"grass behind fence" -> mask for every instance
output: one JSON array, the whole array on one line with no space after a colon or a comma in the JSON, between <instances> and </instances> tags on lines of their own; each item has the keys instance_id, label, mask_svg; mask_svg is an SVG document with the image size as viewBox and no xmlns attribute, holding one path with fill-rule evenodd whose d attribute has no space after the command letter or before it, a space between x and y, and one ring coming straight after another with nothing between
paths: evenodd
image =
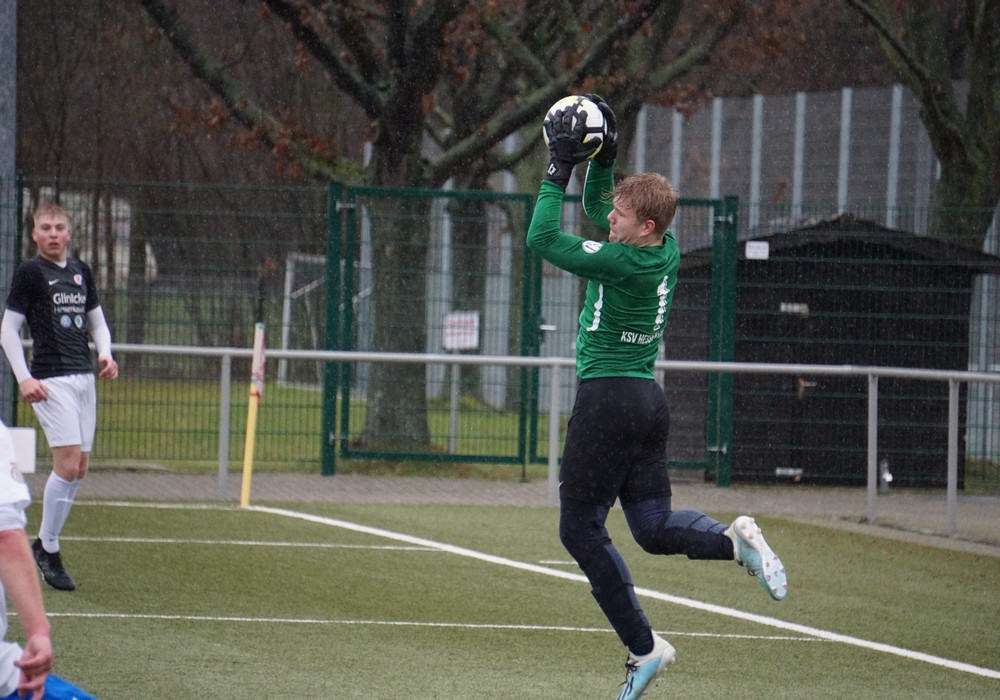
<instances>
[{"instance_id":1,"label":"grass behind fence","mask_svg":"<svg viewBox=\"0 0 1000 700\"><path fill-rule=\"evenodd\" d=\"M161 468L199 473L216 472L219 462L220 388L217 378L195 381L127 378L116 382L98 381L99 422L93 457L94 465ZM322 393L316 389L268 384L259 414L254 457L255 470L315 473L320 470ZM428 401L428 420L432 443L427 460L389 462L382 460L338 460L337 472L493 478L545 478L546 464L484 464L472 462L434 462L433 454L446 454L449 434L449 404L444 398ZM518 415L463 399L459 411L457 451L462 454L479 455L516 454ZM250 386L235 381L232 388L228 449L231 469L242 469ZM1000 464L989 460L966 460L965 494L1000 495ZM366 403L357 399L351 404L350 435L357 436L363 427ZM539 413L536 455L547 455L548 415ZM33 409L21 399L18 403L18 425L38 428ZM37 460L42 465L52 463L44 437L39 430ZM566 419L559 421L563 435Z\"/></svg>"},{"instance_id":2,"label":"grass behind fence","mask_svg":"<svg viewBox=\"0 0 1000 700\"><path fill-rule=\"evenodd\" d=\"M217 471L219 460L221 390L218 379L200 381L137 379L130 377L126 380L98 381L98 428L92 459L96 466L151 467L202 473ZM259 411L254 452L254 468L262 471L319 472L323 434L321 429L322 393L318 389L267 384ZM391 464L383 461L361 460L338 463L338 470L516 479L527 468L536 478L545 474L546 465L455 463L433 463L433 455L448 452L451 407L445 399L428 401L428 420L431 442L427 459ZM517 455L518 415L463 398L459 413L456 451L461 455ZM233 382L227 450L231 469L241 469L244 458L250 383ZM18 425L39 429L36 458L43 465L52 461L30 404L18 401ZM348 434L358 436L364 424L366 405L363 400L352 400ZM537 454L547 453L547 414L540 414Z\"/></svg>"},{"instance_id":3,"label":"grass behind fence","mask_svg":"<svg viewBox=\"0 0 1000 700\"><path fill-rule=\"evenodd\" d=\"M79 586L72 594L45 589L46 606L53 616L57 672L106 700L142 698L557 698L614 697L624 676L624 651L595 605L586 584L330 526L235 507L170 509L82 503L76 507L63 546L65 559ZM995 669L1000 658L1000 560L758 517L789 570L790 594L777 604L732 562L700 562L642 554L630 540L620 511L613 512L608 526L632 568L637 585L739 611ZM996 697L1000 680L663 601L643 599L650 620L678 649L677 661L648 694L647 698L889 698ZM308 504L309 513L437 541L556 570L578 573L557 539L555 509L539 508ZM40 516L37 502L28 514L32 523Z\"/></svg>"}]
</instances>

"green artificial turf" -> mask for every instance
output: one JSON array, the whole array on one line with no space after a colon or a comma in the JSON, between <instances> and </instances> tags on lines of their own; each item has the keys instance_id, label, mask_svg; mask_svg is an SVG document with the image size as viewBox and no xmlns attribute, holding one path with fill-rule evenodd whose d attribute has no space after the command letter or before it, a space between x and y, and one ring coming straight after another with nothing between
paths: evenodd
<instances>
[{"instance_id":1,"label":"green artificial turf","mask_svg":"<svg viewBox=\"0 0 1000 700\"><path fill-rule=\"evenodd\" d=\"M268 512L222 506L158 508L81 502L74 509L63 539L64 561L79 585L72 594L44 589L54 628L56 671L104 700L147 698L613 698L623 678L625 653L557 539L554 508L284 504L285 509L403 535L393 538ZM646 698L985 698L998 696L1000 680L906 656L907 650L987 669L1000 669L1000 560L759 517L765 536L787 565L790 587L787 599L776 603L735 564L649 556L632 544L620 512L615 510L608 526L631 567L637 587L683 598L680 602L641 597L651 623L677 647L677 660L647 694ZM899 648L896 653L828 639L831 633ZM420 540L444 543L470 552L423 547ZM789 624L820 630L828 638L787 628ZM715 612L693 607L701 602L720 606ZM37 503L29 511L32 523L40 517ZM515 567L515 562L543 568L537 571ZM486 561L471 552L501 558Z\"/></svg>"}]
</instances>

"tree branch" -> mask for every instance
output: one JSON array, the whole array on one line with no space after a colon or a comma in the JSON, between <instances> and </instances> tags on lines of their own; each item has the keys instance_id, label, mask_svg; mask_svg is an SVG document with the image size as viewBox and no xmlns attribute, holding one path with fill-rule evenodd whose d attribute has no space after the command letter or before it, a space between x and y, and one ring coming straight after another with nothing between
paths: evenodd
<instances>
[{"instance_id":1,"label":"tree branch","mask_svg":"<svg viewBox=\"0 0 1000 700\"><path fill-rule=\"evenodd\" d=\"M440 0L430 5L425 14L416 16L412 28L407 30L401 43L405 50L405 62L401 67L405 72L406 79L402 82L411 86L411 93L418 99L433 90L438 81L440 70L427 70L431 66L438 66L436 54L440 50L445 27L462 13L467 3L461 0Z\"/></svg>"},{"instance_id":2,"label":"tree branch","mask_svg":"<svg viewBox=\"0 0 1000 700\"><path fill-rule=\"evenodd\" d=\"M890 25L888 18L888 11L883 0L843 0L860 14L875 31L889 59L901 76L905 73L911 77L905 81L912 85L923 85L931 81L931 77L927 67L923 65L901 39L895 28ZM894 56L888 56L889 52Z\"/></svg>"},{"instance_id":3,"label":"tree branch","mask_svg":"<svg viewBox=\"0 0 1000 700\"><path fill-rule=\"evenodd\" d=\"M160 0L141 0L143 6L195 75L213 91L242 125L257 135L261 142L273 149L279 145L279 136L283 128L281 121L249 97L238 84L225 75L219 64L203 53L179 24L175 11L166 7ZM330 163L312 154L300 141L287 140L293 150L295 159L309 174L329 179L336 178L336 170Z\"/></svg>"},{"instance_id":4,"label":"tree branch","mask_svg":"<svg viewBox=\"0 0 1000 700\"><path fill-rule=\"evenodd\" d=\"M365 44L358 43L367 33L362 31L342 13L339 17L343 23L334 26L343 29L349 38L346 43L354 49L352 53L369 74L364 78L347 66L313 28L308 14L304 15L299 7L285 0L265 0L266 5L289 27L294 37L303 44L313 57L330 73L338 87L353 98L371 119L380 117L384 106L379 93L373 86L379 84L377 63L369 58L375 52Z\"/></svg>"},{"instance_id":5,"label":"tree branch","mask_svg":"<svg viewBox=\"0 0 1000 700\"><path fill-rule=\"evenodd\" d=\"M510 133L538 119L551 104L588 76L598 72L607 61L617 43L634 34L657 10L665 0L645 0L635 3L632 10L623 14L614 21L606 23L607 28L595 36L588 37L587 48L576 62L572 62L558 74L553 73L553 65L543 72L533 67L531 75L539 81L532 92L521 96L511 107L495 114L479 130L454 144L429 167L428 181L438 184L444 182L456 169L497 144ZM517 56L529 67L533 62L525 57L531 53L531 48L518 37L511 34L500 34L512 43L504 44L505 50ZM593 7L615 10L603 2ZM583 6L586 12L594 9L589 6ZM571 5L579 10L581 6Z\"/></svg>"},{"instance_id":6,"label":"tree branch","mask_svg":"<svg viewBox=\"0 0 1000 700\"><path fill-rule=\"evenodd\" d=\"M702 27L703 31L695 33L695 37L675 59L664 64L662 68L653 72L646 80L646 86L649 91L657 91L662 89L679 78L689 73L696 67L703 64L711 58L712 51L722 38L726 36L741 19L735 14L728 23L706 22Z\"/></svg>"},{"instance_id":7,"label":"tree branch","mask_svg":"<svg viewBox=\"0 0 1000 700\"><path fill-rule=\"evenodd\" d=\"M845 0L846 3L858 11L875 31L887 58L901 79L915 93L923 108L923 119L939 160L946 161L957 159L968 164L974 161L965 117L956 100L944 50L944 42L940 34L940 16L935 0L910 0L903 10L906 14L903 28L896 28L890 24L888 10L883 0Z\"/></svg>"}]
</instances>

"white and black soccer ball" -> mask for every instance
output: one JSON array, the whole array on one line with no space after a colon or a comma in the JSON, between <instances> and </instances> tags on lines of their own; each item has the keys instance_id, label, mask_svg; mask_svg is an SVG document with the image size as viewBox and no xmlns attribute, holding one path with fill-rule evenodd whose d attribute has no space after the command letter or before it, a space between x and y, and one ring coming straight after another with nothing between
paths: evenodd
<instances>
[{"instance_id":1,"label":"white and black soccer ball","mask_svg":"<svg viewBox=\"0 0 1000 700\"><path fill-rule=\"evenodd\" d=\"M596 141L603 143L606 127L604 115L596 103L582 95L571 95L560 99L550 107L544 119L542 133L545 144L549 146L545 125L552 120L554 113L572 105L577 105L577 115L585 115L586 125L583 140L584 144ZM597 148L591 156L596 155L601 148ZM576 127L575 120L572 127Z\"/></svg>"}]
</instances>

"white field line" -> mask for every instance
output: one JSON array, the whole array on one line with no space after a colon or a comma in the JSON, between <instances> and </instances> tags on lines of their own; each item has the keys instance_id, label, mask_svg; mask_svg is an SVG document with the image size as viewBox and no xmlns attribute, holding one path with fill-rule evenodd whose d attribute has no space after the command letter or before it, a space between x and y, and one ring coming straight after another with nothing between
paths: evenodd
<instances>
[{"instance_id":1,"label":"white field line","mask_svg":"<svg viewBox=\"0 0 1000 700\"><path fill-rule=\"evenodd\" d=\"M511 624L432 622L381 620L327 619L317 618L272 618L225 616L113 613L86 613L62 612L58 613L48 613L48 617L57 617L79 619L112 619L243 623L288 624L346 626L403 627L502 630L520 631L590 633L611 634L612 630L605 628ZM823 642L823 640L798 636L727 634L700 632L659 631L670 636L707 637L759 641L796 641Z\"/></svg>"},{"instance_id":2,"label":"white field line","mask_svg":"<svg viewBox=\"0 0 1000 700\"><path fill-rule=\"evenodd\" d=\"M796 633L826 641L838 642L993 679L1000 679L1000 671L940 657L891 645L855 637L722 606L673 595L647 588L635 587L637 595ZM402 542L419 547L425 547L492 564L567 580L587 583L584 575L519 561L445 543L350 522L286 509L250 505L246 510L292 518ZM116 505L133 507L192 508L190 504L141 504L125 502L90 502L95 505ZM193 508L214 509L209 504ZM221 507L228 510L236 507Z\"/></svg>"},{"instance_id":3,"label":"white field line","mask_svg":"<svg viewBox=\"0 0 1000 700\"><path fill-rule=\"evenodd\" d=\"M344 544L338 543L269 541L229 540L161 538L116 537L62 536L59 539L66 541L89 542L131 543L142 544L185 544L266 547L326 549L352 549L439 552L437 548L418 546Z\"/></svg>"}]
</instances>

